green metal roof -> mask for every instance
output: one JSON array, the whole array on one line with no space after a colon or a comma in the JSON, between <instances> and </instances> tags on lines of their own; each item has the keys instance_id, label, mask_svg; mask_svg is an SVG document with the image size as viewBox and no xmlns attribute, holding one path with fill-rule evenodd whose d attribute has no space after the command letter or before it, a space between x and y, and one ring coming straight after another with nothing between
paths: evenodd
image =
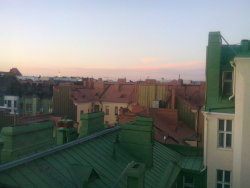
<instances>
[{"instance_id":1,"label":"green metal roof","mask_svg":"<svg viewBox=\"0 0 250 188\"><path fill-rule=\"evenodd\" d=\"M71 142L60 146L55 147L28 157L0 165L0 187L4 186L13 187L59 187L65 187L69 188L74 187L82 187L85 183L89 187L112 187L124 169L131 161L135 161L136 159L123 149L117 150L116 159L113 158L113 151L114 141L119 131L119 126L111 129L102 131L94 134ZM202 167L201 158L193 157L186 157L175 151L157 142L154 142L153 151L153 167L148 169L145 174L145 187L163 187L167 188L172 186L181 170L180 168L199 171ZM124 176L119 182L118 187L126 187L126 179ZM197 158L199 162L197 164Z\"/></svg>"}]
</instances>

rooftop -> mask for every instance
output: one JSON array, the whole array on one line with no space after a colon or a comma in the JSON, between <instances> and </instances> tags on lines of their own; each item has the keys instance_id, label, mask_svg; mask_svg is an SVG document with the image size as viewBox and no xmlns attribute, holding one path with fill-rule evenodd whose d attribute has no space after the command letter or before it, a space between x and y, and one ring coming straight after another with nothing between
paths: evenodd
<instances>
[{"instance_id":1,"label":"rooftop","mask_svg":"<svg viewBox=\"0 0 250 188\"><path fill-rule=\"evenodd\" d=\"M135 84L127 83L115 83L117 84L112 84L102 96L101 99L101 101L106 102L114 102L125 103L129 103L134 102L135 93L135 89L136 85Z\"/></svg>"},{"instance_id":2,"label":"rooftop","mask_svg":"<svg viewBox=\"0 0 250 188\"><path fill-rule=\"evenodd\" d=\"M127 182L125 178L119 178L125 168L131 161L135 161L135 158L123 149L117 149L116 158L113 157L114 143L120 131L120 127L116 125L116 127L104 130L83 138L34 154L30 156L13 161L0 165L0 186L25 187L49 187L75 187L80 187L84 183L91 187L113 187L117 182L117 187L126 187ZM146 187L171 187L181 170L186 170L199 173L203 169L202 161L202 157L198 155L186 156L180 152L180 148L176 151L160 143L155 141L153 145L153 167L146 170L144 182Z\"/></svg>"}]
</instances>

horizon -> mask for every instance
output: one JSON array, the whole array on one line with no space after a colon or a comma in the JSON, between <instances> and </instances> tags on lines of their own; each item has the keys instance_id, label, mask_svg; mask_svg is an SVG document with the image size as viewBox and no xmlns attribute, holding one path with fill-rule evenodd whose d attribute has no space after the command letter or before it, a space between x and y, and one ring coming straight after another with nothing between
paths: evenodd
<instances>
[{"instance_id":1,"label":"horizon","mask_svg":"<svg viewBox=\"0 0 250 188\"><path fill-rule=\"evenodd\" d=\"M188 2L177 1L173 2L158 1L157 3L149 1L135 1L117 2L112 0L103 2L95 1L44 1L15 0L0 2L0 22L2 27L0 31L0 70L7 71L13 67L17 67L23 75L32 76L50 76L57 75L59 71L63 76L100 77L125 77L129 80L152 78L159 79L176 79L180 73L182 80L205 80L205 69L207 40L209 31L220 31L230 44L237 44L243 39L249 38L250 25L246 24L250 14L248 10L250 2L243 0L235 2L231 1L215 1L203 2L192 0ZM237 14L227 14L232 11Z\"/></svg>"}]
</instances>

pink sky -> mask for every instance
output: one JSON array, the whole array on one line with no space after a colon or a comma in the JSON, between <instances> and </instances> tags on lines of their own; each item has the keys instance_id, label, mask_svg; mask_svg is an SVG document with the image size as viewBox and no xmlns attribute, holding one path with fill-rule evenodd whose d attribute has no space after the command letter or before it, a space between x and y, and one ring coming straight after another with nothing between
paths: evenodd
<instances>
[{"instance_id":1,"label":"pink sky","mask_svg":"<svg viewBox=\"0 0 250 188\"><path fill-rule=\"evenodd\" d=\"M147 61L145 64L140 66L136 65L128 68L121 68L108 67L92 68L72 67L60 66L51 66L47 68L43 66L23 66L17 67L23 75L32 76L56 76L60 72L60 76L70 76L91 77L98 78L100 77L106 79L112 79L114 80L118 78L125 77L129 80L137 80L149 78L162 79L160 78L169 79L177 79L180 74L183 79L190 80L188 79L197 80L205 80L204 76L205 64L201 62L188 62L182 63L154 65L154 60L152 59ZM5 67L3 71L7 71L12 67Z\"/></svg>"}]
</instances>

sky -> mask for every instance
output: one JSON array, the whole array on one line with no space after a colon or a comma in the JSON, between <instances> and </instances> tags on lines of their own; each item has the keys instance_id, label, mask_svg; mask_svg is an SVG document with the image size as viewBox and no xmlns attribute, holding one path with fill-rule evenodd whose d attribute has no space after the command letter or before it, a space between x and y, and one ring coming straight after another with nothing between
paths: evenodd
<instances>
[{"instance_id":1,"label":"sky","mask_svg":"<svg viewBox=\"0 0 250 188\"><path fill-rule=\"evenodd\" d=\"M115 79L125 77L129 80L136 80L148 78L165 79L177 79L180 73L181 78L188 80L205 80L206 49L209 31L219 31L230 44L238 43L243 39L250 39L250 0L244 0L187 0L127 0L123 1L113 0L52 0L0 0L0 71L7 71L13 67L17 67L23 75L46 76L53 76L59 73L63 76L74 76Z\"/></svg>"}]
</instances>

